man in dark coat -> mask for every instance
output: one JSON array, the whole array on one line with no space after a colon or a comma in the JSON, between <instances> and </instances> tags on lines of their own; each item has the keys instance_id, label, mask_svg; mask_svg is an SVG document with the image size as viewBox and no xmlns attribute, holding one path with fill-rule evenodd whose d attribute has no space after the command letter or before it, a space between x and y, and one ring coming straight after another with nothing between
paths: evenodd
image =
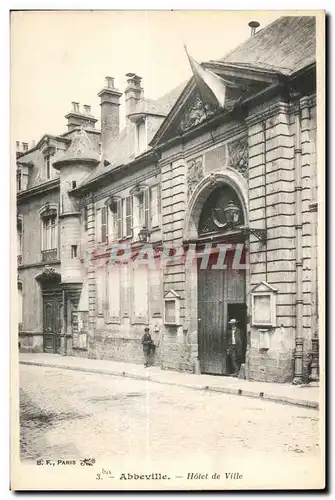
<instances>
[{"instance_id":1,"label":"man in dark coat","mask_svg":"<svg viewBox=\"0 0 335 500\"><path fill-rule=\"evenodd\" d=\"M142 338L142 344L144 356L144 367L148 367L151 349L152 349L153 343L151 336L149 332L149 327L145 327L144 332L145 332Z\"/></svg>"},{"instance_id":2,"label":"man in dark coat","mask_svg":"<svg viewBox=\"0 0 335 500\"><path fill-rule=\"evenodd\" d=\"M228 352L230 360L232 372L231 373L232 376L238 376L242 360L242 348L243 350L242 341L242 337L240 329L237 326L237 322L235 318L231 318L228 323L229 327L228 348Z\"/></svg>"}]
</instances>

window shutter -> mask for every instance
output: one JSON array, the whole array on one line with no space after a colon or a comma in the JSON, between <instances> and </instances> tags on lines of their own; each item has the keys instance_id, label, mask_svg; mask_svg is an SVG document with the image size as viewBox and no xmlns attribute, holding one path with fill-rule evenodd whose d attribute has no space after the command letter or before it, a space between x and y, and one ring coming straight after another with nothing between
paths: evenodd
<instances>
[{"instance_id":1,"label":"window shutter","mask_svg":"<svg viewBox=\"0 0 335 500\"><path fill-rule=\"evenodd\" d=\"M147 187L144 192L144 224L146 228L147 228L151 227L149 225L149 190Z\"/></svg>"},{"instance_id":2,"label":"window shutter","mask_svg":"<svg viewBox=\"0 0 335 500\"><path fill-rule=\"evenodd\" d=\"M99 244L101 241L101 209L97 209L96 212L96 240Z\"/></svg>"},{"instance_id":3,"label":"window shutter","mask_svg":"<svg viewBox=\"0 0 335 500\"><path fill-rule=\"evenodd\" d=\"M141 265L132 269L132 309L133 313L132 316L134 322L146 323L148 320L148 267L145 265Z\"/></svg>"},{"instance_id":4,"label":"window shutter","mask_svg":"<svg viewBox=\"0 0 335 500\"><path fill-rule=\"evenodd\" d=\"M157 185L152 187L150 191L151 211L151 220L152 228L161 226L160 225L160 187L161 186Z\"/></svg>"},{"instance_id":5,"label":"window shutter","mask_svg":"<svg viewBox=\"0 0 335 500\"><path fill-rule=\"evenodd\" d=\"M107 241L107 209L106 207L102 207L101 210L101 241L102 243L106 243Z\"/></svg>"},{"instance_id":6,"label":"window shutter","mask_svg":"<svg viewBox=\"0 0 335 500\"><path fill-rule=\"evenodd\" d=\"M120 269L119 265L109 266L108 275L107 291L108 297L108 317L110 321L120 321L120 296L121 292Z\"/></svg>"},{"instance_id":7,"label":"window shutter","mask_svg":"<svg viewBox=\"0 0 335 500\"><path fill-rule=\"evenodd\" d=\"M122 237L122 207L121 200L117 200L117 228L116 235L117 239L123 238Z\"/></svg>"},{"instance_id":8,"label":"window shutter","mask_svg":"<svg viewBox=\"0 0 335 500\"><path fill-rule=\"evenodd\" d=\"M125 236L127 237L132 235L132 228L133 224L132 217L132 197L128 196L125 200Z\"/></svg>"}]
</instances>

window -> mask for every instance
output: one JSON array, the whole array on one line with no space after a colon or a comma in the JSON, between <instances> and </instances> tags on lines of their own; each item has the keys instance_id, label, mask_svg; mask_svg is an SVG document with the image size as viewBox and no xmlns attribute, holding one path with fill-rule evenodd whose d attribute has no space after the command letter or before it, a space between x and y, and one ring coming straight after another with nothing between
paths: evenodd
<instances>
[{"instance_id":1,"label":"window","mask_svg":"<svg viewBox=\"0 0 335 500\"><path fill-rule=\"evenodd\" d=\"M76 181L74 181L76 180L72 181L72 189L75 189L76 187Z\"/></svg>"},{"instance_id":2,"label":"window","mask_svg":"<svg viewBox=\"0 0 335 500\"><path fill-rule=\"evenodd\" d=\"M50 155L51 154L47 154L44 159L45 163L45 175L46 179L50 179L51 175Z\"/></svg>"},{"instance_id":3,"label":"window","mask_svg":"<svg viewBox=\"0 0 335 500\"><path fill-rule=\"evenodd\" d=\"M43 221L43 241L42 250L48 250L57 248L56 241L56 216L51 216L53 217L45 218Z\"/></svg>"},{"instance_id":4,"label":"window","mask_svg":"<svg viewBox=\"0 0 335 500\"><path fill-rule=\"evenodd\" d=\"M97 232L96 234L98 243L107 243L108 241L107 220L108 215L107 212L107 207L102 207L98 209L97 210L97 215L96 220L97 228Z\"/></svg>"},{"instance_id":5,"label":"window","mask_svg":"<svg viewBox=\"0 0 335 500\"><path fill-rule=\"evenodd\" d=\"M137 195L138 201L138 212L139 226L141 227L146 226L144 227L149 228L149 194L148 187L141 192Z\"/></svg>"},{"instance_id":6,"label":"window","mask_svg":"<svg viewBox=\"0 0 335 500\"><path fill-rule=\"evenodd\" d=\"M18 322L19 328L21 327L23 320L23 302L22 283L20 282L19 281L17 285L18 289Z\"/></svg>"},{"instance_id":7,"label":"window","mask_svg":"<svg viewBox=\"0 0 335 500\"><path fill-rule=\"evenodd\" d=\"M98 315L103 315L105 310L106 292L106 270L105 266L103 262L96 261L96 296L97 294L96 305L97 309L96 310Z\"/></svg>"},{"instance_id":8,"label":"window","mask_svg":"<svg viewBox=\"0 0 335 500\"><path fill-rule=\"evenodd\" d=\"M17 217L17 248L18 256L22 256L22 250L23 232L23 222L22 217L23 216L19 215Z\"/></svg>"},{"instance_id":9,"label":"window","mask_svg":"<svg viewBox=\"0 0 335 500\"><path fill-rule=\"evenodd\" d=\"M43 211L41 215L42 220L41 223L41 241L42 261L50 261L57 260L58 235L57 212L56 208L52 208L47 204Z\"/></svg>"},{"instance_id":10,"label":"window","mask_svg":"<svg viewBox=\"0 0 335 500\"><path fill-rule=\"evenodd\" d=\"M123 227L122 220L121 199L113 199L110 205L111 217L112 217L111 230L111 241L115 241L121 239L122 237L122 231Z\"/></svg>"},{"instance_id":11,"label":"window","mask_svg":"<svg viewBox=\"0 0 335 500\"><path fill-rule=\"evenodd\" d=\"M16 149L19 150L20 150L20 142L18 141L16 141Z\"/></svg>"},{"instance_id":12,"label":"window","mask_svg":"<svg viewBox=\"0 0 335 500\"><path fill-rule=\"evenodd\" d=\"M86 204L84 207L84 230L87 231L88 229L88 207Z\"/></svg>"},{"instance_id":13,"label":"window","mask_svg":"<svg viewBox=\"0 0 335 500\"><path fill-rule=\"evenodd\" d=\"M160 185L156 185L151 187L150 192L150 207L151 215L150 213L151 224L151 228L155 228L160 226Z\"/></svg>"},{"instance_id":14,"label":"window","mask_svg":"<svg viewBox=\"0 0 335 500\"><path fill-rule=\"evenodd\" d=\"M132 278L133 278L132 286L133 288L133 298L132 302L133 312L133 322L146 323L148 319L148 265L140 265L133 268Z\"/></svg>"},{"instance_id":15,"label":"window","mask_svg":"<svg viewBox=\"0 0 335 500\"><path fill-rule=\"evenodd\" d=\"M120 269L119 265L108 266L107 296L107 315L108 321L113 322L120 322L120 300L121 290Z\"/></svg>"},{"instance_id":16,"label":"window","mask_svg":"<svg viewBox=\"0 0 335 500\"><path fill-rule=\"evenodd\" d=\"M143 152L144 152L147 147L146 129L146 125L145 118L143 121L139 122L136 126L136 153L137 155Z\"/></svg>"},{"instance_id":17,"label":"window","mask_svg":"<svg viewBox=\"0 0 335 500\"><path fill-rule=\"evenodd\" d=\"M22 174L20 170L18 170L17 173L17 192L20 192L22 189Z\"/></svg>"},{"instance_id":18,"label":"window","mask_svg":"<svg viewBox=\"0 0 335 500\"><path fill-rule=\"evenodd\" d=\"M77 258L77 245L71 245L71 257L72 259Z\"/></svg>"},{"instance_id":19,"label":"window","mask_svg":"<svg viewBox=\"0 0 335 500\"><path fill-rule=\"evenodd\" d=\"M132 198L133 197L129 196L123 200L124 204L124 213L125 223L124 225L125 229L124 236L129 238L132 234Z\"/></svg>"},{"instance_id":20,"label":"window","mask_svg":"<svg viewBox=\"0 0 335 500\"><path fill-rule=\"evenodd\" d=\"M23 146L23 151L28 151L28 143L23 142L22 144Z\"/></svg>"}]
</instances>

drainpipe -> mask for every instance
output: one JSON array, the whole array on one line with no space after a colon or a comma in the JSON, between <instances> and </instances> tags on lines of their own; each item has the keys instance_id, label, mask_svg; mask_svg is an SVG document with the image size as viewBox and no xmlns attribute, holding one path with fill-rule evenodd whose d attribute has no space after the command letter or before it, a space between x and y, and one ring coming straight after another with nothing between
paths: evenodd
<instances>
[{"instance_id":1,"label":"drainpipe","mask_svg":"<svg viewBox=\"0 0 335 500\"><path fill-rule=\"evenodd\" d=\"M296 323L295 340L294 363L294 375L293 384L301 384L303 377L303 301L302 278L302 192L301 169L301 113L299 96L297 96L295 114L295 138L294 157L295 179L295 199L296 217L295 221L296 235Z\"/></svg>"}]
</instances>

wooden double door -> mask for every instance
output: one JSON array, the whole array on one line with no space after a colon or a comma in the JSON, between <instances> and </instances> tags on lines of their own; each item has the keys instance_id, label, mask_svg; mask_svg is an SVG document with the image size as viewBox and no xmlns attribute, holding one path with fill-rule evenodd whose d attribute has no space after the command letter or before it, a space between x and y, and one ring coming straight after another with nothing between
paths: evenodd
<instances>
[{"instance_id":1,"label":"wooden double door","mask_svg":"<svg viewBox=\"0 0 335 500\"><path fill-rule=\"evenodd\" d=\"M241 331L243 348L243 357L245 357L246 345L246 281L244 269L232 269L230 265L227 269L214 269L215 259L211 259L206 269L202 269L198 265L198 341L200 368L202 373L222 375L230 375L230 365L227 351L229 338L228 321L234 317L238 322L238 326Z\"/></svg>"},{"instance_id":2,"label":"wooden double door","mask_svg":"<svg viewBox=\"0 0 335 500\"><path fill-rule=\"evenodd\" d=\"M55 353L59 353L61 346L61 337L63 322L63 311L62 292L60 291L43 292L43 342L44 352Z\"/></svg>"}]
</instances>

